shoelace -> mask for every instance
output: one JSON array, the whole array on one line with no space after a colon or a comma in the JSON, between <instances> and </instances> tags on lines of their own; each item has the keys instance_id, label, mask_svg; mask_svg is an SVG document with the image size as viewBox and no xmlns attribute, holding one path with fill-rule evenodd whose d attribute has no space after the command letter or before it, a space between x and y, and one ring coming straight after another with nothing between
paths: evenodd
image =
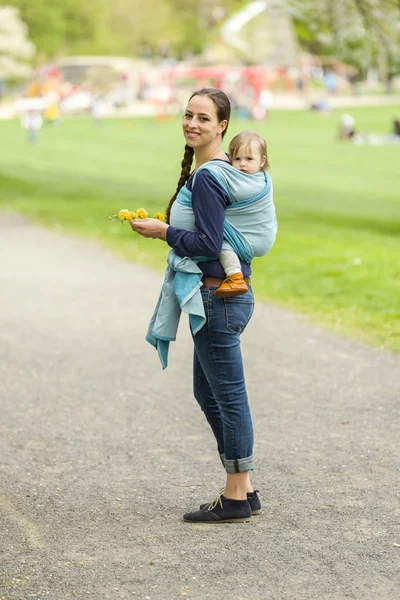
<instances>
[{"instance_id":1,"label":"shoelace","mask_svg":"<svg viewBox=\"0 0 400 600\"><path fill-rule=\"evenodd\" d=\"M225 490L225 486L223 489L222 487L218 494L210 504L208 508L207 509L209 512L213 510L219 503L222 509L223 507L221 497L223 494Z\"/></svg>"}]
</instances>

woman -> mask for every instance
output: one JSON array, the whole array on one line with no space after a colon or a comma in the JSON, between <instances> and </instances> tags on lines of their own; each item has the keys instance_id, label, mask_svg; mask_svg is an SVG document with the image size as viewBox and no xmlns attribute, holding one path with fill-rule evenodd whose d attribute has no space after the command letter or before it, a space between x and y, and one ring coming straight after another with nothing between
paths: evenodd
<instances>
[{"instance_id":1,"label":"woman","mask_svg":"<svg viewBox=\"0 0 400 600\"><path fill-rule=\"evenodd\" d=\"M250 264L241 261L242 272L250 289L246 294L229 298L217 298L214 293L225 277L221 264L217 258L222 248L225 209L232 203L227 193L210 174L208 170L203 169L194 177L195 172L208 161L228 161L222 147L222 140L227 130L230 117L230 101L222 91L212 88L206 88L194 93L189 100L183 119L183 132L186 142L181 174L176 191L167 208L167 224L150 218L131 222L131 229L145 237L165 240L178 256L193 258L199 256L211 258L197 263L203 274L201 291L207 322L193 337L194 345L194 365L193 370L194 394L210 425L216 439L219 453L226 472L226 483L223 493L212 502L201 506L199 510L184 515L185 521L214 523L223 522L241 522L250 520L252 514L260 512L261 506L257 493L252 487L249 474L254 467L253 450L253 428L245 384L239 337L251 318L254 306L254 299L249 279L251 272ZM190 231L174 227L174 202L183 186L191 195L196 231ZM195 160L195 171L191 174L193 156Z\"/></svg>"}]
</instances>

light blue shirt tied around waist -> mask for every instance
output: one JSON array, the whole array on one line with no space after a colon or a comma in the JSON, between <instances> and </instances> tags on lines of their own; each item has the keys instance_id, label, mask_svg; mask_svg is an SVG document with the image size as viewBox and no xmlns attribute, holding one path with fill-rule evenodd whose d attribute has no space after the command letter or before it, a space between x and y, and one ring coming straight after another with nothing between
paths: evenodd
<instances>
[{"instance_id":1,"label":"light blue shirt tied around waist","mask_svg":"<svg viewBox=\"0 0 400 600\"><path fill-rule=\"evenodd\" d=\"M202 272L192 259L179 257L172 249L168 255L168 264L161 292L148 329L146 340L157 349L163 370L167 367L169 343L175 341L179 323L181 312L188 313L191 329L194 335L200 330L206 320L202 298L200 293Z\"/></svg>"},{"instance_id":2,"label":"light blue shirt tied around waist","mask_svg":"<svg viewBox=\"0 0 400 600\"><path fill-rule=\"evenodd\" d=\"M265 255L272 247L276 237L277 223L273 198L272 180L267 173L245 174L223 161L209 161L200 167L194 175L193 186L198 173L203 169L207 169L232 200L232 205L227 207L225 215L223 249L233 250L241 260L250 263L253 258ZM145 339L157 349L163 369L167 368L169 343L175 341L181 313L186 312L189 316L190 324L193 336L199 331L206 321L200 289L202 272L196 264L201 261L209 261L210 257L181 258L172 249L168 255L168 263L162 288ZM192 194L187 187L183 185L171 209L170 221L175 227L196 232L195 219L192 207Z\"/></svg>"}]
</instances>

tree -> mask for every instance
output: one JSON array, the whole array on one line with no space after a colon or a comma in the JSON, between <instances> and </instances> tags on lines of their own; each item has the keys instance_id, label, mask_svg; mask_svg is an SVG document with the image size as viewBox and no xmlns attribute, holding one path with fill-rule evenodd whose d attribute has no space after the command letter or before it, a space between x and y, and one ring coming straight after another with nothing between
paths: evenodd
<instances>
[{"instance_id":1,"label":"tree","mask_svg":"<svg viewBox=\"0 0 400 600\"><path fill-rule=\"evenodd\" d=\"M240 4L239 0L184 0L137 0L114 0L111 5L110 29L118 36L122 49L130 54L137 54L145 47L151 49L154 55L167 50L174 55L179 56L189 49L195 53L201 52L206 44L210 42L215 38L223 17L231 10Z\"/></svg>"},{"instance_id":2,"label":"tree","mask_svg":"<svg viewBox=\"0 0 400 600\"><path fill-rule=\"evenodd\" d=\"M32 70L27 61L32 58L35 52L34 46L28 38L26 25L20 19L18 10L13 7L4 6L0 8L0 79L17 79L27 77Z\"/></svg>"},{"instance_id":3,"label":"tree","mask_svg":"<svg viewBox=\"0 0 400 600\"><path fill-rule=\"evenodd\" d=\"M61 0L0 0L0 5L6 4L19 9L22 20L27 24L30 36L37 49L38 54L47 58L55 56L60 53L70 52L77 43L84 40L87 45L95 41L98 25L103 13L104 7L108 7L109 0Z\"/></svg>"},{"instance_id":4,"label":"tree","mask_svg":"<svg viewBox=\"0 0 400 600\"><path fill-rule=\"evenodd\" d=\"M144 46L150 47L155 54L168 47L173 54L178 55L188 48L195 52L201 51L205 44L213 40L217 35L221 19L232 10L244 3L245 0L178 0L0 0L0 5L9 4L19 9L23 21L27 24L30 36L36 46L39 59L48 60L61 54L107 54L138 55Z\"/></svg>"},{"instance_id":5,"label":"tree","mask_svg":"<svg viewBox=\"0 0 400 600\"><path fill-rule=\"evenodd\" d=\"M396 57L399 52L400 0L289 0L297 34L301 47L317 55L329 54L357 67L364 75L370 65L379 67L382 80L386 80L395 69L399 61Z\"/></svg>"}]
</instances>

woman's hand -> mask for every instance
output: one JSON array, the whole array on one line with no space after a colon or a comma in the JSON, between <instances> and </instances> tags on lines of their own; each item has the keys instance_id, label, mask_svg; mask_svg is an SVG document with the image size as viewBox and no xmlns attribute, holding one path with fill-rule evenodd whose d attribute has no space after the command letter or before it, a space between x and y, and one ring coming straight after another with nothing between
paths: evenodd
<instances>
[{"instance_id":1,"label":"woman's hand","mask_svg":"<svg viewBox=\"0 0 400 600\"><path fill-rule=\"evenodd\" d=\"M139 234L146 238L150 238L159 239L166 241L166 232L169 226L169 225L159 220L151 218L145 218L147 219L133 220L129 221L132 229Z\"/></svg>"}]
</instances>

